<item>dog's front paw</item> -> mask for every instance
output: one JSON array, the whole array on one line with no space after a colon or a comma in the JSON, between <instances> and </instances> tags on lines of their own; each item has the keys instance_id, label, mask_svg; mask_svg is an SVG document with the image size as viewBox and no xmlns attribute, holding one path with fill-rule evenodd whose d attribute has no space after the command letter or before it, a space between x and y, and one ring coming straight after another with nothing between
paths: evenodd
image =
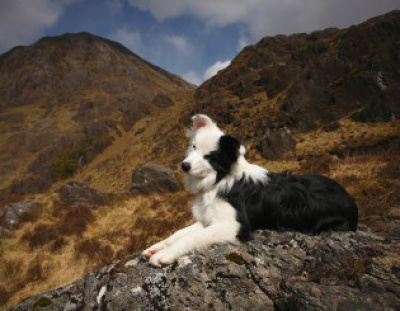
<instances>
[{"instance_id":1,"label":"dog's front paw","mask_svg":"<svg viewBox=\"0 0 400 311\"><path fill-rule=\"evenodd\" d=\"M152 256L151 257L149 261L150 264L156 267L160 267L164 265L172 264L173 263L177 260L177 256L176 256L171 252L169 252L165 250L161 251L160 251Z\"/></svg>"},{"instance_id":2,"label":"dog's front paw","mask_svg":"<svg viewBox=\"0 0 400 311\"><path fill-rule=\"evenodd\" d=\"M142 257L148 259L152 257L152 256L166 247L166 243L163 241L160 242L155 244L142 252Z\"/></svg>"}]
</instances>

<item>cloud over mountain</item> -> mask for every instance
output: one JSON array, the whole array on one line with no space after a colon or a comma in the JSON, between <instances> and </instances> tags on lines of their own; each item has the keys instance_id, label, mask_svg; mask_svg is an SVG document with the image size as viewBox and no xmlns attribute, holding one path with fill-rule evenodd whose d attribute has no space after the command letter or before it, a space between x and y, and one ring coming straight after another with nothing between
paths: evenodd
<instances>
[{"instance_id":1,"label":"cloud over mountain","mask_svg":"<svg viewBox=\"0 0 400 311\"><path fill-rule=\"evenodd\" d=\"M46 0L15 0L11 1L0 1L0 49L7 49L15 45L25 44L29 43L46 28L52 26L59 18L65 6L66 6L79 1L80 0L62 0L58 1Z\"/></svg>"},{"instance_id":2,"label":"cloud over mountain","mask_svg":"<svg viewBox=\"0 0 400 311\"><path fill-rule=\"evenodd\" d=\"M204 81L209 79L218 73L218 71L219 71L229 66L231 61L229 60L225 60L227 61L218 61L207 69L204 74L203 77L203 79Z\"/></svg>"},{"instance_id":3,"label":"cloud over mountain","mask_svg":"<svg viewBox=\"0 0 400 311\"><path fill-rule=\"evenodd\" d=\"M236 23L245 25L249 34L256 40L266 35L271 35L279 33L305 32L332 26L341 27L361 21L378 13L382 13L398 7L398 0L384 0L380 1L370 0L359 1L355 0L339 0L335 1L323 0L290 0L286 1L268 0L205 0L201 1L193 0L127 0L130 4L144 11L150 12L157 20L161 21L182 16L192 16L204 22L210 26L222 27Z\"/></svg>"}]
</instances>

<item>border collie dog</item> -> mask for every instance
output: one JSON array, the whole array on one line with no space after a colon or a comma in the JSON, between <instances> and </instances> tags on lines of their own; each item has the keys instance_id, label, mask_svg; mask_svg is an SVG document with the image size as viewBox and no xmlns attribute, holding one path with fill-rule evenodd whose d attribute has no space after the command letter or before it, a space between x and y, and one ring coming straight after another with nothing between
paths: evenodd
<instances>
[{"instance_id":1,"label":"border collie dog","mask_svg":"<svg viewBox=\"0 0 400 311\"><path fill-rule=\"evenodd\" d=\"M159 266L173 263L181 256L196 250L200 250L217 243L233 243L250 240L252 230L265 229L283 231L297 231L310 234L317 234L324 231L344 231L357 229L358 215L357 207L353 199L337 182L320 175L301 176L284 173L272 173L262 167L248 163L245 159L245 148L237 139L224 133L208 116L200 114L193 117L193 126L188 135L190 142L186 157L181 164L186 188L196 196L192 211L196 223L178 231L168 238L143 251L142 256L149 259L150 265Z\"/></svg>"}]
</instances>

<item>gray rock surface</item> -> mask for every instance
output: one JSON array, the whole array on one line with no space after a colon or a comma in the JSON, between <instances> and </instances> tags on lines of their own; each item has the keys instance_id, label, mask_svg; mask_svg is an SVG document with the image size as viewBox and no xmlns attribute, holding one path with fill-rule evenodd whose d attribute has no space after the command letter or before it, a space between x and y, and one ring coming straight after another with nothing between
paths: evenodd
<instances>
[{"instance_id":1,"label":"gray rock surface","mask_svg":"<svg viewBox=\"0 0 400 311\"><path fill-rule=\"evenodd\" d=\"M73 208L80 207L84 206L85 207L96 208L106 203L109 198L107 194L99 192L98 190L89 187L84 184L76 182L71 182L64 185L58 190L60 197L61 201L67 205Z\"/></svg>"},{"instance_id":2,"label":"gray rock surface","mask_svg":"<svg viewBox=\"0 0 400 311\"><path fill-rule=\"evenodd\" d=\"M4 228L12 230L17 229L25 222L34 220L38 218L41 212L41 202L38 200L28 200L24 201L15 203L11 203L7 205L0 208L0 226L4 227Z\"/></svg>"},{"instance_id":3,"label":"gray rock surface","mask_svg":"<svg viewBox=\"0 0 400 311\"><path fill-rule=\"evenodd\" d=\"M146 194L158 192L176 192L182 189L182 185L176 177L173 170L160 165L154 164L149 163L149 164L138 165L134 170L132 174L132 185L129 191L133 194Z\"/></svg>"},{"instance_id":4,"label":"gray rock surface","mask_svg":"<svg viewBox=\"0 0 400 311\"><path fill-rule=\"evenodd\" d=\"M175 264L161 269L152 267L134 255L105 266L68 286L30 298L9 311L32 311L35 305L42 305L40 311L75 310L144 310L239 310L288 311L299 310L317 311L399 310L400 302L400 245L366 232L348 233L331 233L320 236L309 236L297 233L282 233L263 231L255 234L254 240L245 244L215 246L203 254L196 254L183 257Z\"/></svg>"}]
</instances>

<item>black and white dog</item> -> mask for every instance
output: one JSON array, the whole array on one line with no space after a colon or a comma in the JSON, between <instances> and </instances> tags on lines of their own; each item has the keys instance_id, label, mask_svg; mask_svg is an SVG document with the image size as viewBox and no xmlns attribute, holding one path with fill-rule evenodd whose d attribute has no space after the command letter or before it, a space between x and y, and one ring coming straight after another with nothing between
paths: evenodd
<instances>
[{"instance_id":1,"label":"black and white dog","mask_svg":"<svg viewBox=\"0 0 400 311\"><path fill-rule=\"evenodd\" d=\"M193 117L193 126L189 135L190 143L186 157L181 165L183 171L186 188L196 196L192 211L195 220L194 224L178 231L168 238L143 251L142 256L149 259L150 263L155 266L172 263L181 256L195 250L200 250L217 243L232 243L249 240L252 231L259 229L298 231L311 234L317 234L323 231L337 231L356 230L358 221L357 207L351 196L335 181L320 175L301 176L283 173L279 174L272 173L262 167L248 163L244 157L245 149L236 138L225 134L208 116L199 114Z\"/></svg>"}]
</instances>

